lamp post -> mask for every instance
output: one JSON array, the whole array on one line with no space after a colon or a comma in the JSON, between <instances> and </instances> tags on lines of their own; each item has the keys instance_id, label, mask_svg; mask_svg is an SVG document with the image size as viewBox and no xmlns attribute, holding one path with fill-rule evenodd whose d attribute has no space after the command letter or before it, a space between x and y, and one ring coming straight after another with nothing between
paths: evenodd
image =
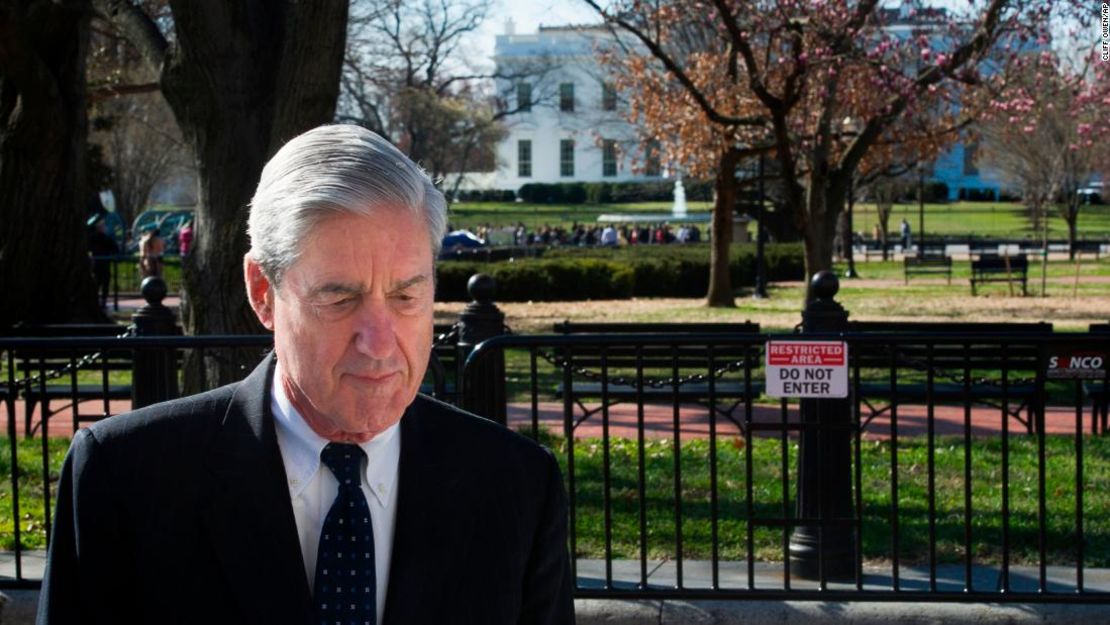
<instances>
[{"instance_id":1,"label":"lamp post","mask_svg":"<svg viewBox=\"0 0 1110 625\"><path fill-rule=\"evenodd\" d=\"M758 190L759 204L757 210L757 221L756 242L757 246L756 257L756 273L754 284L753 299L764 299L769 297L766 288L765 243L764 209L765 199L764 175L765 171L765 155L761 152L759 156L758 173Z\"/></svg>"},{"instance_id":2,"label":"lamp post","mask_svg":"<svg viewBox=\"0 0 1110 625\"><path fill-rule=\"evenodd\" d=\"M856 271L854 261L854 221L853 217L854 195L853 185L854 177L854 169L848 172L847 191L847 216L848 220L847 233L846 250L848 265L845 277L849 279L854 279L860 277ZM844 118L842 123L844 134L848 136L854 136L858 134L858 128L854 120L850 116Z\"/></svg>"}]
</instances>

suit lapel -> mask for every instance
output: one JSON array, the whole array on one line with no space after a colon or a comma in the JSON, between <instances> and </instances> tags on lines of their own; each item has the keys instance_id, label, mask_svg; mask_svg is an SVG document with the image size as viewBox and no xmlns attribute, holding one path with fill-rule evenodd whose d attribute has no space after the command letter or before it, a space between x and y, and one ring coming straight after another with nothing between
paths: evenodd
<instances>
[{"instance_id":1,"label":"suit lapel","mask_svg":"<svg viewBox=\"0 0 1110 625\"><path fill-rule=\"evenodd\" d=\"M213 442L207 462L210 476L209 500L200 512L202 520L213 542L231 593L236 596L249 622L310 622L312 614L311 600L305 575L296 526L270 407L270 396L274 359L271 355L238 387Z\"/></svg>"},{"instance_id":2,"label":"suit lapel","mask_svg":"<svg viewBox=\"0 0 1110 625\"><path fill-rule=\"evenodd\" d=\"M383 625L402 625L413 622L433 622L432 616L442 610L443 590L450 587L450 576L466 573L452 562L459 557L474 520L472 515L460 514L468 508L462 503L466 493L461 492L460 475L445 461L456 452L450 448L450 434L427 416L432 403L419 396L401 420L401 452L399 466L399 486L394 538Z\"/></svg>"}]
</instances>

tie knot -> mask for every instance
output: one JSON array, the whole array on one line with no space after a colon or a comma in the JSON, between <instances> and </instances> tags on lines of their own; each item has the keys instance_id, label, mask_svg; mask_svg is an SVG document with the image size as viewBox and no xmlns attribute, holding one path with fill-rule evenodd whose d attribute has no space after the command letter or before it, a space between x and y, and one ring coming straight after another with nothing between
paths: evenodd
<instances>
[{"instance_id":1,"label":"tie knot","mask_svg":"<svg viewBox=\"0 0 1110 625\"><path fill-rule=\"evenodd\" d=\"M360 487L361 483L360 473L361 467L361 461L365 454L361 447L354 444L333 442L326 445L321 454L321 460L328 467L339 482L340 487L349 486Z\"/></svg>"}]
</instances>

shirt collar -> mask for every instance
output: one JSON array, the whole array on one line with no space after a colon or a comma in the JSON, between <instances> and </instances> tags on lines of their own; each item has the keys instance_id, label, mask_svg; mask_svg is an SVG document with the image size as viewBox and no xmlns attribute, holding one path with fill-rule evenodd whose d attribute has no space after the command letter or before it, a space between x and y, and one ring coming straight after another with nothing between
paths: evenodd
<instances>
[{"instance_id":1,"label":"shirt collar","mask_svg":"<svg viewBox=\"0 0 1110 625\"><path fill-rule=\"evenodd\" d=\"M320 454L329 441L312 430L289 400L281 383L281 361L276 364L271 391L271 405L291 498L297 498L310 483L321 466ZM369 441L359 445L367 455L365 478L370 490L383 508L388 508L391 493L396 486L400 453L400 431L399 422L391 426Z\"/></svg>"}]
</instances>

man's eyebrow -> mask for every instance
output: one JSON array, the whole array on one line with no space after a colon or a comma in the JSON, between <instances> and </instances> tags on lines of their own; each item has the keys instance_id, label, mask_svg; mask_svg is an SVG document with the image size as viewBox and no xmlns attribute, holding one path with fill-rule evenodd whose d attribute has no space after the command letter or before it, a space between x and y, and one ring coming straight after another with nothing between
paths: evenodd
<instances>
[{"instance_id":1,"label":"man's eyebrow","mask_svg":"<svg viewBox=\"0 0 1110 625\"><path fill-rule=\"evenodd\" d=\"M392 292L396 292L403 291L413 286L428 282L428 276L422 274L402 281L394 285L390 290Z\"/></svg>"},{"instance_id":2,"label":"man's eyebrow","mask_svg":"<svg viewBox=\"0 0 1110 625\"><path fill-rule=\"evenodd\" d=\"M363 290L361 285L350 283L340 283L330 282L311 288L307 294L311 298L323 295L339 294L343 295L360 294Z\"/></svg>"}]
</instances>

